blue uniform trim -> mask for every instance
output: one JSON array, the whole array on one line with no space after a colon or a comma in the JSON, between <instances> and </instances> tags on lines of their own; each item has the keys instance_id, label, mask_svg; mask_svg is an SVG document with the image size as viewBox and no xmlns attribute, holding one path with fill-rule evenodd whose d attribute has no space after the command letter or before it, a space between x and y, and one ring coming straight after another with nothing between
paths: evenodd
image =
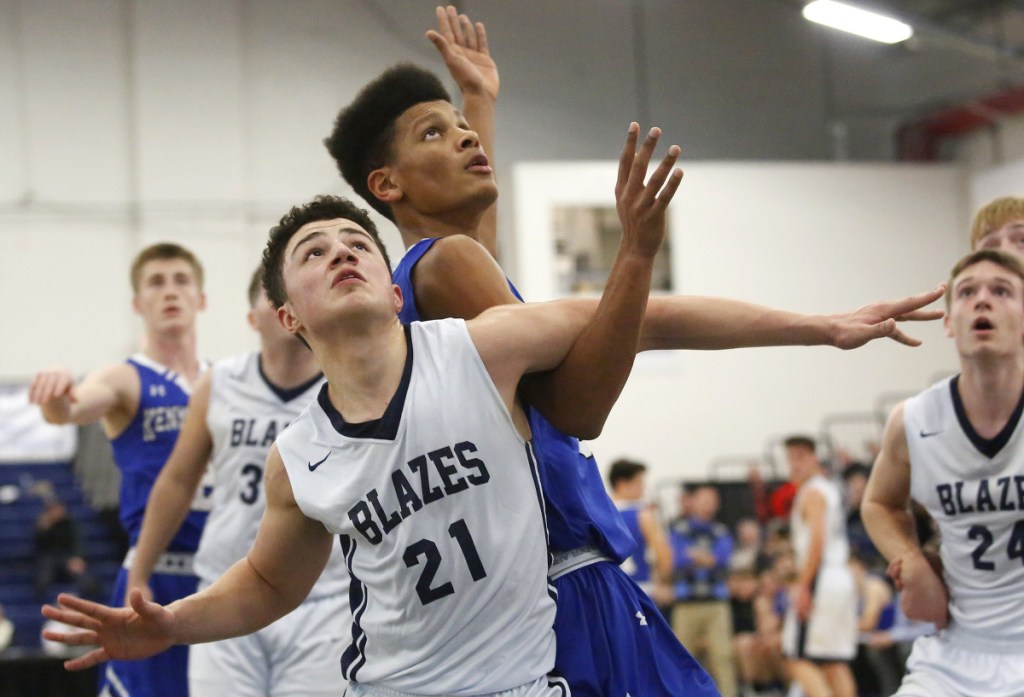
<instances>
[{"instance_id":1,"label":"blue uniform trim","mask_svg":"<svg viewBox=\"0 0 1024 697\"><path fill-rule=\"evenodd\" d=\"M413 347L409 326L404 327L407 349L407 354L400 385L381 418L360 423L347 423L331 402L328 393L329 385L325 383L318 394L317 401L337 432L349 438L387 440L392 441L396 438L404 408L410 382L413 363Z\"/></svg>"}]
</instances>

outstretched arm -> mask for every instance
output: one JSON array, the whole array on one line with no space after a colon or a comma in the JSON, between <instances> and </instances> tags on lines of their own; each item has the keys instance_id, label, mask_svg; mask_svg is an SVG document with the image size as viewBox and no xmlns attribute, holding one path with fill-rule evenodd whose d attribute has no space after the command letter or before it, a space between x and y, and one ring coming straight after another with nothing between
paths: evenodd
<instances>
[{"instance_id":1,"label":"outstretched arm","mask_svg":"<svg viewBox=\"0 0 1024 697\"><path fill-rule=\"evenodd\" d=\"M724 298L691 296L661 297L651 299L645 320L641 343L642 350L675 349L693 349L708 350L770 346L829 345L844 349L856 348L876 339L887 337L909 346L920 346L920 341L906 335L897 326L897 321L922 321L938 319L943 316L942 310L931 311L920 309L942 297L945 290L944 284L932 290L898 300L875 302L851 312L828 315L806 315Z\"/></svg>"},{"instance_id":2,"label":"outstretched arm","mask_svg":"<svg viewBox=\"0 0 1024 697\"><path fill-rule=\"evenodd\" d=\"M660 134L657 128L651 130L639 152L635 151L639 128L634 122L630 127L625 150L622 155L616 190L617 205L623 225L623 236L604 291L595 313L576 336L569 326L544 332L531 330L550 316L564 315L566 306L576 307L571 303L550 303L531 308L527 306L507 306L493 319L494 310L481 316L472 332L481 355L499 389L510 380L516 386L523 373L553 368L553 358L561 362L559 370L572 362L572 354L578 351L597 351L602 355L605 372L614 375L620 390L628 376L637 350L641 323L649 294L654 259L665 237L665 212L682 178L682 171L673 168L680 151L676 145L671 147L646 184L644 179ZM607 394L609 411L619 393Z\"/></svg>"},{"instance_id":3,"label":"outstretched arm","mask_svg":"<svg viewBox=\"0 0 1024 697\"><path fill-rule=\"evenodd\" d=\"M459 14L454 6L440 7L436 8L438 31L429 30L426 35L440 53L451 76L458 86L462 96L462 111L470 127L476 132L491 167L495 167L495 106L499 89L499 77L496 65L490 55L486 31L482 22L473 23L466 14ZM497 259L497 203L493 203L483 215L477 229L477 240Z\"/></svg>"},{"instance_id":4,"label":"outstretched arm","mask_svg":"<svg viewBox=\"0 0 1024 697\"><path fill-rule=\"evenodd\" d=\"M325 566L331 551L332 537L320 523L304 516L298 508L280 456L275 445L268 456L265 481L267 507L255 542L247 557L239 561L207 589L165 606L146 601L137 588L129 593L130 608L113 608L65 594L58 596L58 606L43 606L42 614L80 629L66 632L45 631L45 638L73 645L99 645L82 657L64 662L67 670L81 670L110 659L133 660L151 656L175 644L188 644L214 641L250 633L267 625L297 607L309 592Z\"/></svg>"},{"instance_id":5,"label":"outstretched arm","mask_svg":"<svg viewBox=\"0 0 1024 697\"><path fill-rule=\"evenodd\" d=\"M213 444L206 422L211 386L211 370L200 377L189 399L189 409L172 452L162 469L150 493L132 564L127 576L127 589L140 588L148 600L151 596L148 589L148 582L160 555L164 553L188 513L208 463Z\"/></svg>"},{"instance_id":6,"label":"outstretched arm","mask_svg":"<svg viewBox=\"0 0 1024 697\"><path fill-rule=\"evenodd\" d=\"M104 420L109 434L134 414L135 404L130 405L133 383L137 393L137 380L131 367L126 364L116 364L92 372L76 386L74 376L66 369L58 368L41 371L35 375L29 390L29 402L40 406L44 418L48 423L82 425Z\"/></svg>"},{"instance_id":7,"label":"outstretched arm","mask_svg":"<svg viewBox=\"0 0 1024 697\"><path fill-rule=\"evenodd\" d=\"M904 421L904 405L900 404L894 409L887 422L883 436L881 449L872 469L861 508L862 517L872 541L890 563L889 571L901 593L901 605L908 618L932 622L941 628L948 622L948 595L944 583L922 551L918 542L913 518L909 510L911 465Z\"/></svg>"}]
</instances>

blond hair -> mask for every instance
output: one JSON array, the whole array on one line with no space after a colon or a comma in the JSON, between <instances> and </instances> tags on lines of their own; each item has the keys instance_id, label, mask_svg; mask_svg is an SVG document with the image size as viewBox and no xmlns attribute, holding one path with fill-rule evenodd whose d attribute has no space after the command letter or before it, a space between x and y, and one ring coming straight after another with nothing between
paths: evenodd
<instances>
[{"instance_id":1,"label":"blond hair","mask_svg":"<svg viewBox=\"0 0 1024 697\"><path fill-rule=\"evenodd\" d=\"M1024 198L1008 196L995 199L979 209L974 216L971 229L971 247L975 250L983 237L1013 220L1024 220Z\"/></svg>"}]
</instances>

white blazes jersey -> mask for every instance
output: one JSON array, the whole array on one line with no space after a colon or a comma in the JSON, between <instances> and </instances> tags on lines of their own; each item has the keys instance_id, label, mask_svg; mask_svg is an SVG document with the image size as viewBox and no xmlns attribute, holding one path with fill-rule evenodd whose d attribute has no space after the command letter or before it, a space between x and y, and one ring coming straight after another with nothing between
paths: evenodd
<instances>
[{"instance_id":1,"label":"white blazes jersey","mask_svg":"<svg viewBox=\"0 0 1024 697\"><path fill-rule=\"evenodd\" d=\"M926 508L939 525L944 576L950 595L951 629L991 642L1020 647L1024 641L1024 602L1020 599L1024 588L1024 443L1019 425L1024 398L1002 432L992 439L982 439L969 423L957 389L957 378L945 379L905 403L904 419L911 464L911 496Z\"/></svg>"},{"instance_id":2,"label":"white blazes jersey","mask_svg":"<svg viewBox=\"0 0 1024 697\"><path fill-rule=\"evenodd\" d=\"M353 641L341 660L346 679L424 695L468 695L502 691L543 677L554 665L554 600L547 582L546 526L539 482L530 446L521 438L461 319L407 325L408 356L401 384L381 419L361 424L346 424L322 389L319 398L277 441L297 503L303 512L340 536L352 579Z\"/></svg>"},{"instance_id":3,"label":"white blazes jersey","mask_svg":"<svg viewBox=\"0 0 1024 697\"><path fill-rule=\"evenodd\" d=\"M791 521L791 533L797 565L802 566L808 558L811 536L809 527L801 514L804 498L810 490L820 491L826 502L824 545L821 562L822 567L845 567L848 561L849 549L845 521L845 515L840 491L837 485L822 475L815 475L804 482L800 487L793 503Z\"/></svg>"},{"instance_id":4,"label":"white blazes jersey","mask_svg":"<svg viewBox=\"0 0 1024 697\"><path fill-rule=\"evenodd\" d=\"M314 400L323 380L321 376L290 390L277 389L263 376L257 351L219 361L212 369L207 425L213 441L209 472L214 481L213 505L195 557L195 571L203 582L210 583L223 574L229 567L248 553L255 539L265 507L263 473L268 450L279 434ZM349 584L340 547L335 546L330 563L308 597L313 598L345 592Z\"/></svg>"}]
</instances>

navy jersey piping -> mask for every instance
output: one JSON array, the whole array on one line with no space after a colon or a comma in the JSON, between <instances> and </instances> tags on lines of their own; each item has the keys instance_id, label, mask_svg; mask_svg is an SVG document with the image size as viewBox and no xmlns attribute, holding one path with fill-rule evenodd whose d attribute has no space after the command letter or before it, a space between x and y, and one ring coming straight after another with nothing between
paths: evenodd
<instances>
[{"instance_id":1,"label":"navy jersey piping","mask_svg":"<svg viewBox=\"0 0 1024 697\"><path fill-rule=\"evenodd\" d=\"M407 355L400 384L381 418L359 423L347 423L331 402L328 390L329 386L326 382L318 393L317 400L335 430L340 434L348 438L367 439L395 440L403 412L411 377L413 361L413 347L410 326L403 325L407 349Z\"/></svg>"},{"instance_id":2,"label":"navy jersey piping","mask_svg":"<svg viewBox=\"0 0 1024 697\"><path fill-rule=\"evenodd\" d=\"M969 420L958 389L959 374L950 381L950 391L955 413L958 421L965 434L978 451L990 459L994 458L1005 446L1012 436L1024 412L1024 392L1021 396L1012 414L1003 429L991 439L987 439L979 435Z\"/></svg>"},{"instance_id":3,"label":"navy jersey piping","mask_svg":"<svg viewBox=\"0 0 1024 697\"><path fill-rule=\"evenodd\" d=\"M323 377L323 374L319 372L309 380L297 386L289 388L284 388L277 385L270 380L263 370L262 357L262 352L257 357L258 371L259 375L268 389L278 397L281 401L285 403L289 402L303 394Z\"/></svg>"}]
</instances>

